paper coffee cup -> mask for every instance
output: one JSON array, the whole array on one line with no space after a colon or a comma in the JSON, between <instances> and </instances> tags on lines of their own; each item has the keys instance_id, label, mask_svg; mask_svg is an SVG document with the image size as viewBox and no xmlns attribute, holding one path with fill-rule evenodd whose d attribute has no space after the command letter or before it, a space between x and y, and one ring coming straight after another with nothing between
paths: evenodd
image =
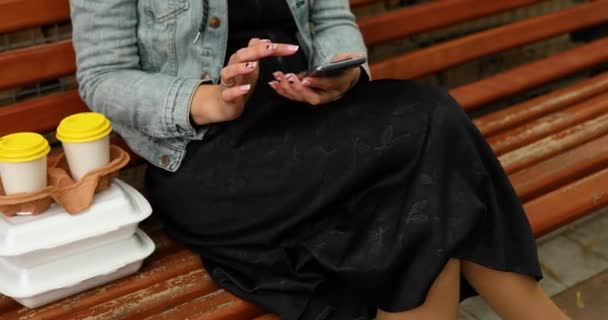
<instances>
[{"instance_id":1,"label":"paper coffee cup","mask_svg":"<svg viewBox=\"0 0 608 320\"><path fill-rule=\"evenodd\" d=\"M112 130L110 122L105 116L99 113L89 112L75 114L66 118L61 121L57 130L57 139L61 141L70 170L72 176L77 182L92 170L103 167L109 164L110 158L110 146L109 135Z\"/></svg>"},{"instance_id":2,"label":"paper coffee cup","mask_svg":"<svg viewBox=\"0 0 608 320\"><path fill-rule=\"evenodd\" d=\"M47 186L47 156L50 151L50 147L48 141L40 134L28 132L21 132L8 135L0 138L0 176L2 179L2 184L6 195L18 193L26 193L39 191Z\"/></svg>"}]
</instances>

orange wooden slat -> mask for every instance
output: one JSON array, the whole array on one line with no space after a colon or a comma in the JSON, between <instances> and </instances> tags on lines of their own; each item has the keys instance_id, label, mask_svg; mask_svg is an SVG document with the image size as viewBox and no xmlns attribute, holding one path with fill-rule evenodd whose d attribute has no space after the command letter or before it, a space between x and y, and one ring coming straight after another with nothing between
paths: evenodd
<instances>
[{"instance_id":1,"label":"orange wooden slat","mask_svg":"<svg viewBox=\"0 0 608 320\"><path fill-rule=\"evenodd\" d=\"M575 84L562 88L510 107L495 111L480 117L475 118L473 121L480 131L485 136L490 136L524 123L541 116L587 99L603 92L608 92L608 73L603 73L593 77L575 83Z\"/></svg>"},{"instance_id":2,"label":"orange wooden slat","mask_svg":"<svg viewBox=\"0 0 608 320\"><path fill-rule=\"evenodd\" d=\"M384 2L387 0L350 0L350 6L353 8L360 7L372 4L375 3Z\"/></svg>"},{"instance_id":3,"label":"orange wooden slat","mask_svg":"<svg viewBox=\"0 0 608 320\"><path fill-rule=\"evenodd\" d=\"M54 79L74 73L76 69L75 54L70 40L64 40L55 43L42 45L0 53L0 70L2 70L2 75L0 78L0 90Z\"/></svg>"},{"instance_id":4,"label":"orange wooden slat","mask_svg":"<svg viewBox=\"0 0 608 320\"><path fill-rule=\"evenodd\" d=\"M595 2L587 3L555 12L481 32L410 53L378 62L372 66L372 74L374 78L415 78L482 57L572 31L603 22L608 20L608 1L600 0Z\"/></svg>"},{"instance_id":5,"label":"orange wooden slat","mask_svg":"<svg viewBox=\"0 0 608 320\"><path fill-rule=\"evenodd\" d=\"M443 0L420 4L372 16L362 18L357 21L367 45L372 46L418 33L429 31L454 24L467 21L539 2L540 0L512 0L490 1L468 0Z\"/></svg>"},{"instance_id":6,"label":"orange wooden slat","mask_svg":"<svg viewBox=\"0 0 608 320\"><path fill-rule=\"evenodd\" d=\"M15 132L24 131L30 131L43 133L55 130L60 120L67 116L75 113L88 111L87 107L79 96L77 90L73 90L65 92L51 95L26 101L12 105L0 108L0 136Z\"/></svg>"},{"instance_id":7,"label":"orange wooden slat","mask_svg":"<svg viewBox=\"0 0 608 320\"><path fill-rule=\"evenodd\" d=\"M46 306L35 309L29 309L22 307L0 315L0 319L6 320L51 319L63 320L67 318L70 314L88 309L111 300L146 288L152 286L157 283L176 277L182 274L202 269L200 259L189 251L183 250L173 254L161 257L158 256L147 259L142 268L138 273L91 290L61 300Z\"/></svg>"},{"instance_id":8,"label":"orange wooden slat","mask_svg":"<svg viewBox=\"0 0 608 320\"><path fill-rule=\"evenodd\" d=\"M138 319L160 313L175 306L216 291L218 287L204 270L200 268L189 272L182 272L173 278L151 284L137 291L88 307L87 309L65 315L61 320L82 319L92 318L97 319L124 319L127 314L129 318Z\"/></svg>"},{"instance_id":9,"label":"orange wooden slat","mask_svg":"<svg viewBox=\"0 0 608 320\"><path fill-rule=\"evenodd\" d=\"M551 134L565 129L605 113L608 113L608 91L577 104L550 114L538 119L488 138L487 140L496 154L500 155L531 143Z\"/></svg>"},{"instance_id":10,"label":"orange wooden slat","mask_svg":"<svg viewBox=\"0 0 608 320\"><path fill-rule=\"evenodd\" d=\"M2 314L11 310L13 310L19 307L19 304L12 299L6 296L0 294L0 319L4 319L2 318Z\"/></svg>"},{"instance_id":11,"label":"orange wooden slat","mask_svg":"<svg viewBox=\"0 0 608 320\"><path fill-rule=\"evenodd\" d=\"M240 299L222 289L187 302L172 309L159 314L150 316L145 320L162 320L185 319L210 320L247 320L264 313L263 309L251 303Z\"/></svg>"},{"instance_id":12,"label":"orange wooden slat","mask_svg":"<svg viewBox=\"0 0 608 320\"><path fill-rule=\"evenodd\" d=\"M509 178L515 189L522 202L560 187L565 184L608 166L608 134L573 149L511 175ZM605 189L608 190L608 184Z\"/></svg>"},{"instance_id":13,"label":"orange wooden slat","mask_svg":"<svg viewBox=\"0 0 608 320\"><path fill-rule=\"evenodd\" d=\"M31 27L41 26L69 20L70 16L69 0L5 0L0 2L0 33L10 32Z\"/></svg>"},{"instance_id":14,"label":"orange wooden slat","mask_svg":"<svg viewBox=\"0 0 608 320\"><path fill-rule=\"evenodd\" d=\"M451 95L462 105L465 110L472 110L485 104L537 86L583 69L608 61L608 50L604 50L608 45L608 37L574 48L538 61L527 64L479 81L450 90Z\"/></svg>"},{"instance_id":15,"label":"orange wooden slat","mask_svg":"<svg viewBox=\"0 0 608 320\"><path fill-rule=\"evenodd\" d=\"M582 217L589 213L602 208L608 205L608 168L594 174L526 203L524 207L535 235L538 237L545 234Z\"/></svg>"},{"instance_id":16,"label":"orange wooden slat","mask_svg":"<svg viewBox=\"0 0 608 320\"><path fill-rule=\"evenodd\" d=\"M600 116L575 126L554 134L524 147L515 150L498 157L499 160L507 173L511 174L527 167L573 148L586 142L608 133L608 114L604 114Z\"/></svg>"},{"instance_id":17,"label":"orange wooden slat","mask_svg":"<svg viewBox=\"0 0 608 320\"><path fill-rule=\"evenodd\" d=\"M265 315L257 317L251 320L280 320L280 319L277 315L271 314L265 314Z\"/></svg>"}]
</instances>

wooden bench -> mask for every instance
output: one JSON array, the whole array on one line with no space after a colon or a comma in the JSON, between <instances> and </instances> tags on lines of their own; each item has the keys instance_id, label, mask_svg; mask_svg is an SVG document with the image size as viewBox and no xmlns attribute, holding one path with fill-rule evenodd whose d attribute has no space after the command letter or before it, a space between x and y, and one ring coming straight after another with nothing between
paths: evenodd
<instances>
[{"instance_id":1,"label":"wooden bench","mask_svg":"<svg viewBox=\"0 0 608 320\"><path fill-rule=\"evenodd\" d=\"M535 234L540 236L608 205L608 73L601 66L608 62L608 37L577 45L554 54L451 88L450 92L474 118L475 122L499 157L524 205ZM394 44L395 40L422 37L436 31L543 2L536 0L438 0L361 18L357 20L371 49L372 71L375 78L419 78L423 81L432 81L434 75L442 75L453 67L496 56L502 52L540 42L608 21L608 0L598 0L575 4L567 8L472 32L423 45L419 48L385 58L374 58L385 46ZM0 296L0 319L231 319L279 319L254 305L241 300L221 289L206 274L197 256L167 238L161 229L147 228L157 245L157 250L138 273L112 283L34 310L24 309L7 297ZM0 53L0 91L44 82L73 74L75 70L74 55L69 39ZM51 132L65 115L88 110L73 89L0 107L0 135L18 131ZM0 34L46 25L69 20L68 0L0 0ZM378 8L391 1L351 0L352 7Z\"/></svg>"}]
</instances>

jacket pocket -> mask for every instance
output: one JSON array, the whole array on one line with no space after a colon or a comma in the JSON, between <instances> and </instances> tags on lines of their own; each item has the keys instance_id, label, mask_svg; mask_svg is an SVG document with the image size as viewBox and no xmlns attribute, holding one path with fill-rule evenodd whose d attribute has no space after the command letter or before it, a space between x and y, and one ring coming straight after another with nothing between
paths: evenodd
<instances>
[{"instance_id":1,"label":"jacket pocket","mask_svg":"<svg viewBox=\"0 0 608 320\"><path fill-rule=\"evenodd\" d=\"M144 0L144 9L146 14L153 22L158 23L163 23L173 19L178 15L188 10L190 6L190 0Z\"/></svg>"}]
</instances>

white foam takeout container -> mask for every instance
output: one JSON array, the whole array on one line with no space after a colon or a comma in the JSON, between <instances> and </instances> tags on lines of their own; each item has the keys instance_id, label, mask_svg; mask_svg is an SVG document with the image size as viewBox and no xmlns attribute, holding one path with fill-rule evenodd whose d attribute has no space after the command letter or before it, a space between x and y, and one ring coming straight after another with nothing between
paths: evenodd
<instances>
[{"instance_id":1,"label":"white foam takeout container","mask_svg":"<svg viewBox=\"0 0 608 320\"><path fill-rule=\"evenodd\" d=\"M141 267L143 260L151 254L155 248L154 242L142 231L137 231L133 236L61 259L29 269L21 269L5 263L0 263L0 292L14 299L19 303L29 308L34 308L89 289L109 282L136 272Z\"/></svg>"},{"instance_id":2,"label":"white foam takeout container","mask_svg":"<svg viewBox=\"0 0 608 320\"><path fill-rule=\"evenodd\" d=\"M55 204L46 212L37 216L20 216L10 217L0 214L0 262L20 268L25 269L48 263L61 258L102 245L127 238L134 234L138 224L150 215L152 210L146 199L135 189L123 182L116 180L108 190L96 194L95 198L91 207L76 215L71 215L65 212L61 206Z\"/></svg>"}]
</instances>

